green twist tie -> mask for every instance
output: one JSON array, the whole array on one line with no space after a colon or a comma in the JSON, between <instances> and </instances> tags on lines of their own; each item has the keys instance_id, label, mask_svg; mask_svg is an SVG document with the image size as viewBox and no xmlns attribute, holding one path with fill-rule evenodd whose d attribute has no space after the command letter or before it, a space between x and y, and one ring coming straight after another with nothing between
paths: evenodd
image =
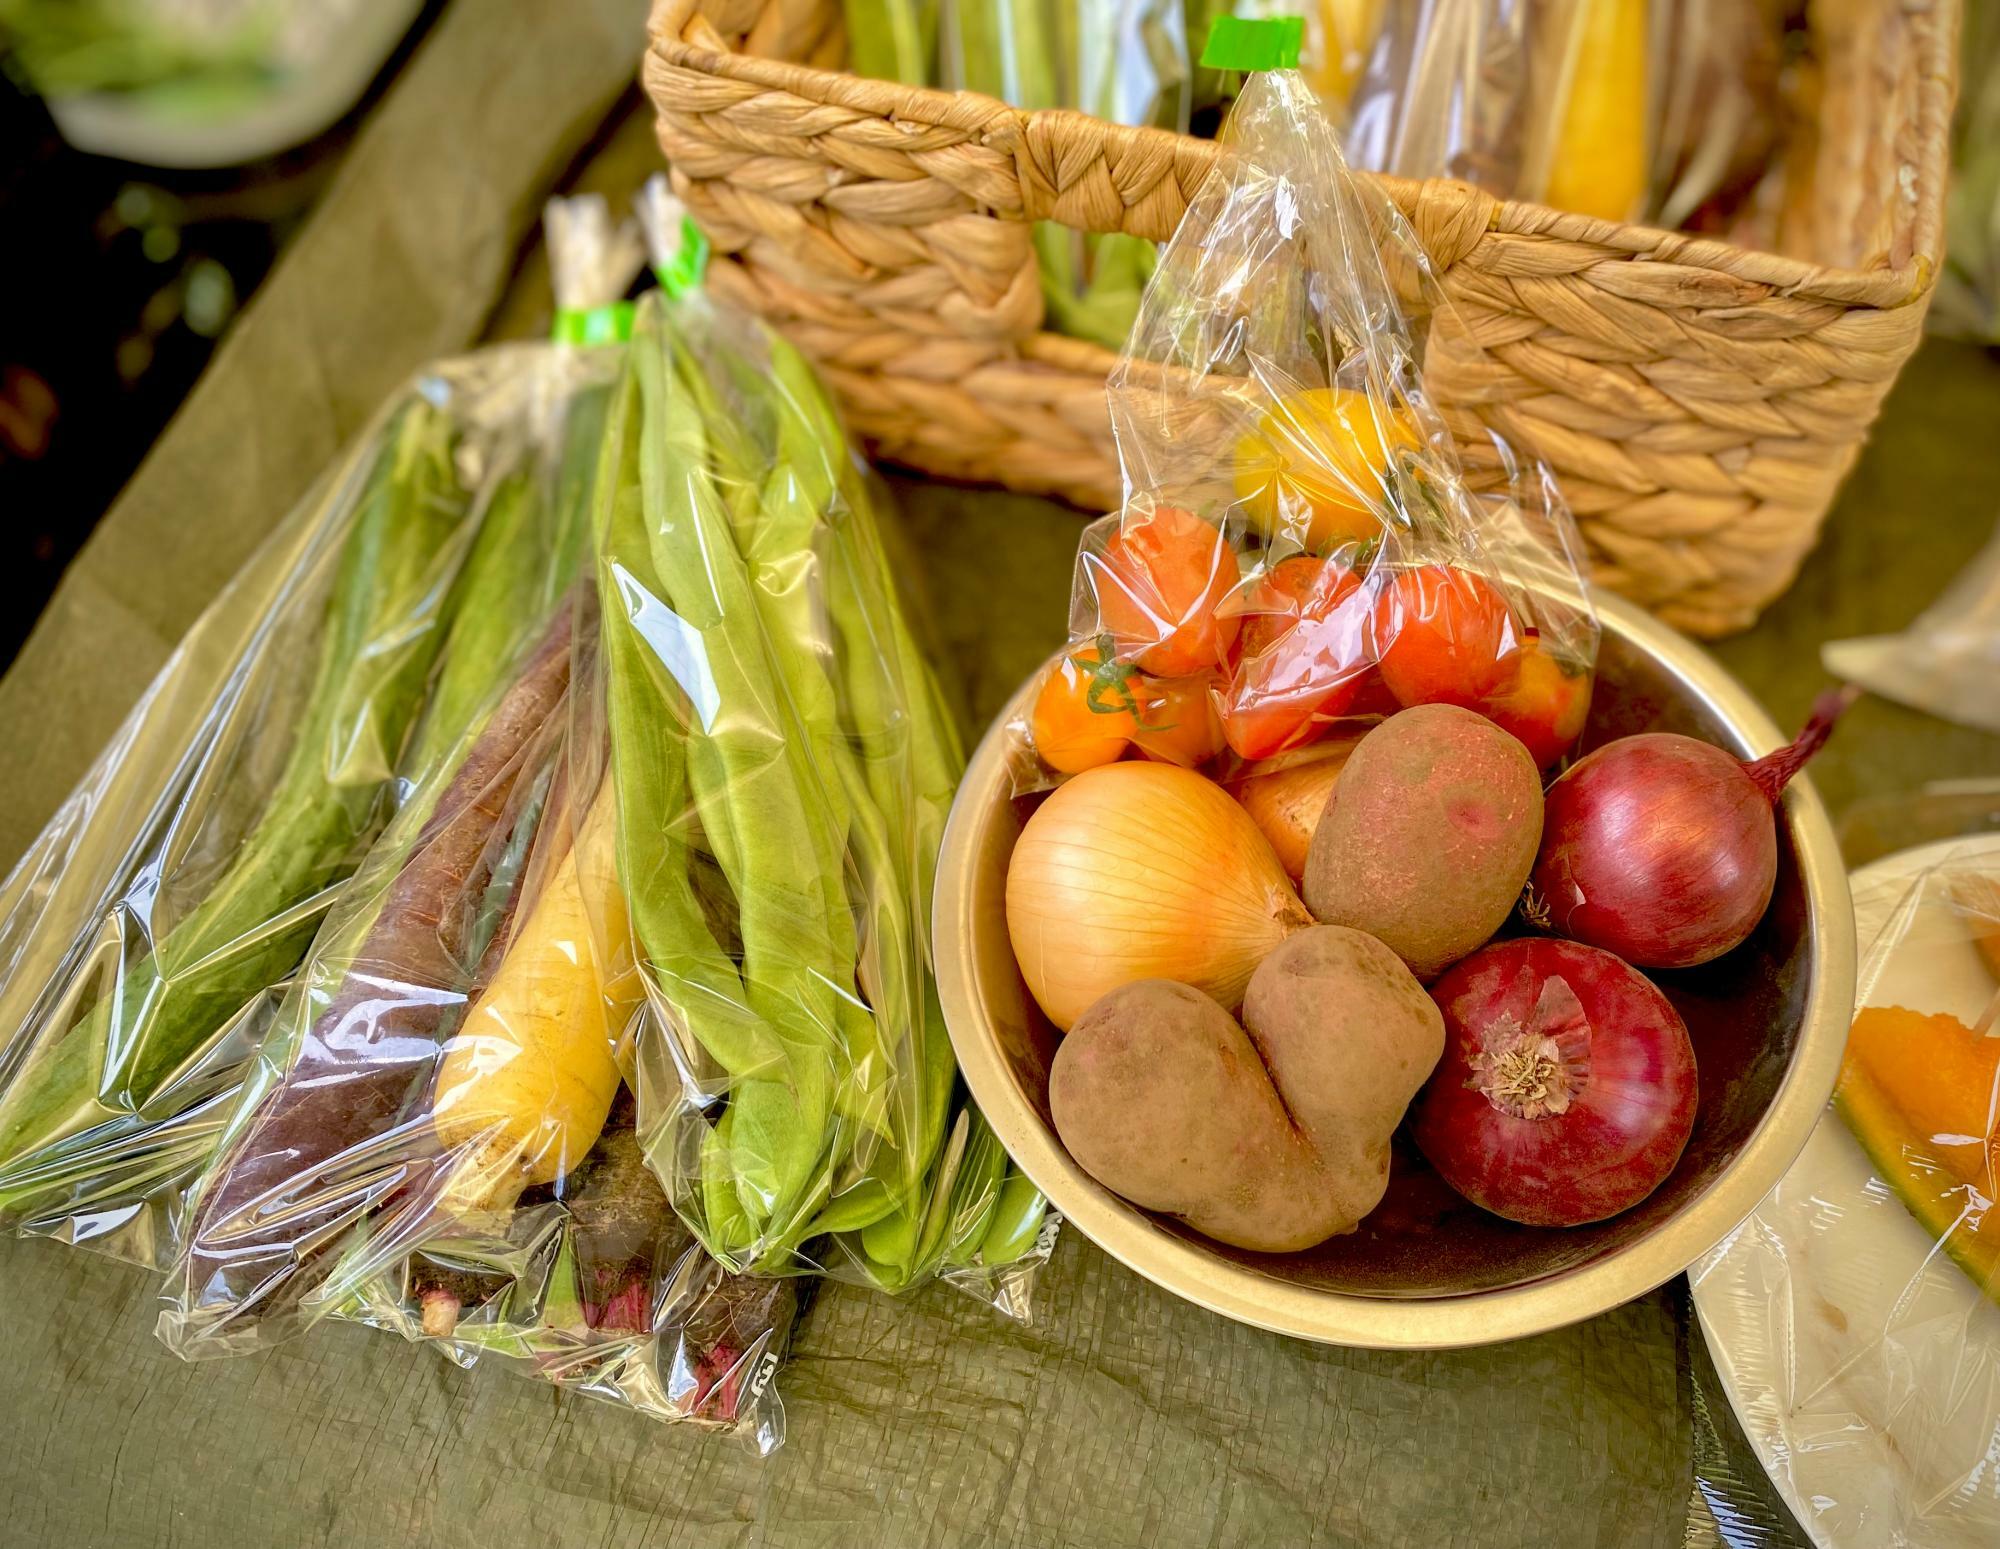
<instances>
[{"instance_id":1,"label":"green twist tie","mask_svg":"<svg viewBox=\"0 0 2000 1549\"><path fill-rule=\"evenodd\" d=\"M684 215L681 222L679 246L671 257L656 267L656 279L669 298L677 299L700 287L703 281L711 252L710 242L690 216Z\"/></svg>"},{"instance_id":2,"label":"green twist tie","mask_svg":"<svg viewBox=\"0 0 2000 1549\"><path fill-rule=\"evenodd\" d=\"M1205 68L1238 71L1246 73L1297 68L1303 37L1303 18L1295 15L1251 19L1225 14L1214 19L1199 63Z\"/></svg>"},{"instance_id":3,"label":"green twist tie","mask_svg":"<svg viewBox=\"0 0 2000 1549\"><path fill-rule=\"evenodd\" d=\"M629 342L632 335L636 308L632 301L622 300L593 307L580 309L558 309L554 321L551 337L559 344L589 346Z\"/></svg>"}]
</instances>

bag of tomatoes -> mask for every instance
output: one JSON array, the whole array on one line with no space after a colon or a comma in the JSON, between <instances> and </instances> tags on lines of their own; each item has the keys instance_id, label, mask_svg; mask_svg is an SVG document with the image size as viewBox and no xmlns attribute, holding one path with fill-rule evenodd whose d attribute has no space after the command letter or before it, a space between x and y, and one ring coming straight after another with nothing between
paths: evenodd
<instances>
[{"instance_id":1,"label":"bag of tomatoes","mask_svg":"<svg viewBox=\"0 0 2000 1549\"><path fill-rule=\"evenodd\" d=\"M1357 719L1436 701L1478 710L1515 734L1544 769L1559 762L1583 727L1598 634L1570 519L1547 469L1523 459L1471 414L1447 414L1426 391L1426 371L1448 366L1454 384L1478 381L1481 348L1444 300L1416 234L1380 191L1349 174L1334 128L1297 68L1285 21L1218 24L1205 61L1253 72L1225 127L1220 158L1163 253L1108 391L1125 489L1122 508L1088 528L1076 562L1069 648L1047 668L1029 715L1035 780L1044 784L1120 758L1161 758L1236 784L1337 762Z\"/></svg>"}]
</instances>

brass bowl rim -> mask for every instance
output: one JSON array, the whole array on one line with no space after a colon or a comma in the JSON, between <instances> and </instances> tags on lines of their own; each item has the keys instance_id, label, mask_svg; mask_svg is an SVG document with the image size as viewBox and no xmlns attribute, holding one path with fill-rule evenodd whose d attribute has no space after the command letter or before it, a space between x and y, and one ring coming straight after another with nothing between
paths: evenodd
<instances>
[{"instance_id":1,"label":"brass bowl rim","mask_svg":"<svg viewBox=\"0 0 2000 1549\"><path fill-rule=\"evenodd\" d=\"M1685 1271L1744 1221L1790 1168L1834 1091L1851 1017L1856 976L1854 925L1845 869L1825 806L1805 778L1789 785L1781 809L1791 831L1815 963L1796 1050L1762 1118L1737 1154L1707 1187L1656 1229L1595 1261L1519 1285L1425 1298L1372 1297L1309 1287L1258 1272L1169 1232L1085 1174L1019 1091L975 994L968 947L973 903L973 803L992 801L1005 776L1010 726L1025 707L1032 676L997 718L973 754L946 825L933 907L939 993L951 1041L971 1093L1006 1151L1075 1229L1136 1273L1200 1307L1247 1324L1294 1337L1344 1346L1391 1349L1454 1349L1548 1332L1620 1306ZM1661 662L1741 741L1760 755L1788 741L1746 689L1699 645L1622 599L1606 596L1596 601L1601 626Z\"/></svg>"}]
</instances>

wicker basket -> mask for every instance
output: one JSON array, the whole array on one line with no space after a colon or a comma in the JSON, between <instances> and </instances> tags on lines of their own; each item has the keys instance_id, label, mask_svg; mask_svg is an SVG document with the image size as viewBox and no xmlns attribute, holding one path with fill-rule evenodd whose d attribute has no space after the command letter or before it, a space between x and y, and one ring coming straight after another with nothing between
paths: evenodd
<instances>
[{"instance_id":1,"label":"wicker basket","mask_svg":"<svg viewBox=\"0 0 2000 1549\"><path fill-rule=\"evenodd\" d=\"M1384 182L1428 250L1446 291L1488 358L1476 397L1432 376L1439 400L1476 414L1557 469L1601 580L1698 635L1741 628L1791 581L1896 372L1916 345L1940 255L1959 0L1815 0L1811 33L1820 87L1816 121L1795 147L1782 255L1498 200L1456 181ZM677 190L721 254L710 284L775 321L817 361L878 456L932 473L1055 495L1101 510L1120 496L1102 383L1114 357L1097 346L1046 333L1030 221L1165 240L1215 158L1210 142L1059 112L1022 112L984 96L923 90L835 73L844 50L838 0L657 0L643 73Z\"/></svg>"}]
</instances>

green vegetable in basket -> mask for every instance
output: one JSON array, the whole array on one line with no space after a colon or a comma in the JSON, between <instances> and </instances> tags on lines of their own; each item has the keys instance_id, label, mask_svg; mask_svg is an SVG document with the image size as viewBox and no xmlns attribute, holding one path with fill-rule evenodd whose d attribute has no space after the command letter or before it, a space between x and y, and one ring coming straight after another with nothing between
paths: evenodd
<instances>
[{"instance_id":1,"label":"green vegetable in basket","mask_svg":"<svg viewBox=\"0 0 2000 1549\"><path fill-rule=\"evenodd\" d=\"M1110 122L1185 131L1189 127L1193 76L1182 0L948 0L944 0L939 81L950 88L981 92L1028 111L1071 108ZM1061 333L1118 349L1126 340L1157 256L1154 244L1120 232L1079 232L1051 220L1036 225L1033 237L1050 326Z\"/></svg>"},{"instance_id":2,"label":"green vegetable in basket","mask_svg":"<svg viewBox=\"0 0 2000 1549\"><path fill-rule=\"evenodd\" d=\"M938 26L938 0L843 0L848 44L848 66L854 73L870 79L891 80L918 86L929 84L934 68Z\"/></svg>"},{"instance_id":3,"label":"green vegetable in basket","mask_svg":"<svg viewBox=\"0 0 2000 1549\"><path fill-rule=\"evenodd\" d=\"M50 1184L23 1161L101 1122L127 1117L147 1103L248 999L290 973L311 938L331 887L350 871L384 809L383 788L424 697L425 683L443 636L445 584L467 505L452 468L453 429L443 412L415 402L392 423L355 512L329 600L312 682L300 708L287 762L233 860L198 904L163 933L68 1033L47 1043L21 1072L0 1104L0 1170L26 1182L0 1194L0 1206L16 1212Z\"/></svg>"}]
</instances>

